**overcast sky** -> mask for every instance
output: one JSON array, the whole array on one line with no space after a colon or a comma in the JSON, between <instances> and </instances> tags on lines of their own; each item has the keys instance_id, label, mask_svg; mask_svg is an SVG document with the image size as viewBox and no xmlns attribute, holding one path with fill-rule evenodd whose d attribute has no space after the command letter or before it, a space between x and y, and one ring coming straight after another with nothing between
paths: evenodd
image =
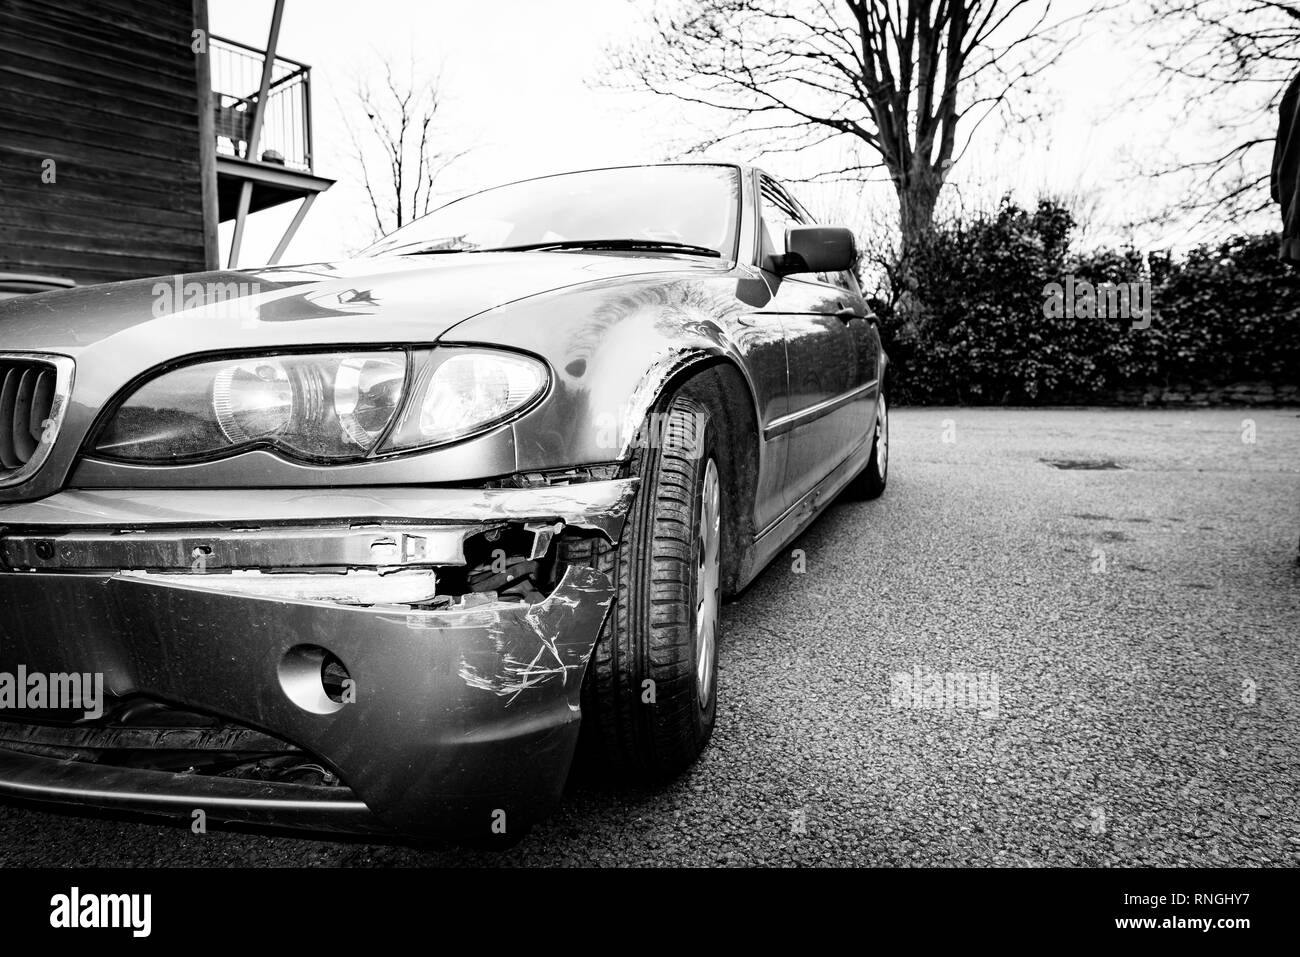
<instances>
[{"instance_id":1,"label":"overcast sky","mask_svg":"<svg viewBox=\"0 0 1300 957\"><path fill-rule=\"evenodd\" d=\"M359 75L374 75L385 60L404 65L413 56L431 71L443 65L443 132L450 149L472 148L472 152L441 179L438 190L448 199L482 187L562 170L673 158L684 131L681 109L647 95L607 89L600 84L609 44L633 42L643 34L643 12L632 0L309 0L288 0L281 32L280 53L312 65L316 173L339 181L315 205L283 261L301 263L340 257L366 244L373 221L350 152L340 111ZM1123 15L1086 36L1051 73L1034 101L1047 109L1045 121L1009 129L991 118L961 161L948 201L979 207L1010 191L1026 202L1043 192L1087 197L1090 242L1135 241L1139 246L1185 245L1187 237L1176 229L1126 229L1156 204L1177 201L1151 184L1131 180L1134 160L1173 150L1197 135L1195 113L1179 105L1135 104L1132 96L1151 85L1148 57ZM795 187L795 191L819 215L835 215L863 231L872 217L889 217L887 184L874 187ZM212 32L261 47L265 45L272 0L209 0ZM241 266L265 261L293 211L290 206L252 216ZM811 173L788 160L766 164L777 174ZM227 249L229 226L221 233Z\"/></svg>"}]
</instances>

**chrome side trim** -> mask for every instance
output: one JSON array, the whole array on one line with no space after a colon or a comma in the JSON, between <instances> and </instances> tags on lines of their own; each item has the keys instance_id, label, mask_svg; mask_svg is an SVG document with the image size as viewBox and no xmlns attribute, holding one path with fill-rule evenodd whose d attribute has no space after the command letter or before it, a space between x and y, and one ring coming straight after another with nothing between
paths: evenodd
<instances>
[{"instance_id":1,"label":"chrome side trim","mask_svg":"<svg viewBox=\"0 0 1300 957\"><path fill-rule=\"evenodd\" d=\"M873 379L863 385L836 396L800 410L775 419L763 429L764 440L768 440L822 417L867 394L876 388L879 380Z\"/></svg>"}]
</instances>

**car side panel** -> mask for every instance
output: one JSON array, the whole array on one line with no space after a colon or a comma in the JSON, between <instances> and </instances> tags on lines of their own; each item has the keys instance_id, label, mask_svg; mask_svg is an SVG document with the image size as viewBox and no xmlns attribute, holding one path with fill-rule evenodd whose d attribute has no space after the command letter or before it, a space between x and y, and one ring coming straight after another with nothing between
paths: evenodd
<instances>
[{"instance_id":1,"label":"car side panel","mask_svg":"<svg viewBox=\"0 0 1300 957\"><path fill-rule=\"evenodd\" d=\"M861 367L862 356L854 336L845 321L834 314L841 299L838 290L824 284L793 277L769 277L776 294L762 312L767 322L781 322L786 335L790 398L787 414L768 422L766 438L771 441L788 436L789 452L783 485L787 507L817 483L848 454L860 440L863 429L855 419L855 402L831 408L832 404L854 393L872 373Z\"/></svg>"}]
</instances>

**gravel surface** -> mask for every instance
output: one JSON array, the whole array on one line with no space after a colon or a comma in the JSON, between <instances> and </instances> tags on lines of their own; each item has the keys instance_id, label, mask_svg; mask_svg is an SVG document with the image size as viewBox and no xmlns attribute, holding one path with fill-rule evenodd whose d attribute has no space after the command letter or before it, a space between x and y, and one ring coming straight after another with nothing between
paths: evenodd
<instances>
[{"instance_id":1,"label":"gravel surface","mask_svg":"<svg viewBox=\"0 0 1300 957\"><path fill-rule=\"evenodd\" d=\"M432 849L226 829L193 836L185 826L139 818L0 804L0 865L518 865L1295 865L1300 863L1300 817L1297 813L1297 642L1300 638L1300 416L1295 409L1182 411L899 409L893 414L890 488L877 503L836 503L750 589L725 609L718 724L711 746L692 772L660 792L612 792L577 783L559 813L509 852ZM1113 462L1119 469L1057 469L1043 460ZM956 676L946 697L930 680ZM907 693L919 673L924 695Z\"/></svg>"}]
</instances>

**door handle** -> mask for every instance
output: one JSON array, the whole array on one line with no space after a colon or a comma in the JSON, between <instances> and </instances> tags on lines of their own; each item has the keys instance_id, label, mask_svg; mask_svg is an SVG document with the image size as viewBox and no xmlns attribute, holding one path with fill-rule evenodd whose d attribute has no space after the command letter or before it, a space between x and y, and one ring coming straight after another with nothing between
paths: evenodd
<instances>
[{"instance_id":1,"label":"door handle","mask_svg":"<svg viewBox=\"0 0 1300 957\"><path fill-rule=\"evenodd\" d=\"M853 319L858 318L862 318L856 313L854 309L848 306L843 306L834 312L835 316L847 324Z\"/></svg>"}]
</instances>

